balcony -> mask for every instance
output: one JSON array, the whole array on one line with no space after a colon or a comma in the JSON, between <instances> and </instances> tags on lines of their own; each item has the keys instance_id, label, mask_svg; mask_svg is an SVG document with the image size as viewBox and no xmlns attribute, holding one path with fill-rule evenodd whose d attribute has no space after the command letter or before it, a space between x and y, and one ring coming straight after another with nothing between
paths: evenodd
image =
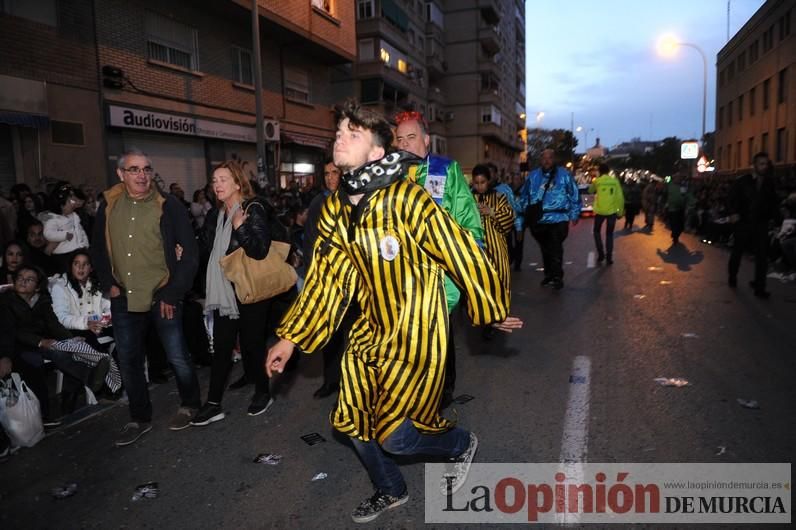
<instances>
[{"instance_id":1,"label":"balcony","mask_svg":"<svg viewBox=\"0 0 796 530\"><path fill-rule=\"evenodd\" d=\"M438 87L432 86L428 88L427 98L430 103L436 103L443 106L446 104L446 99L443 91Z\"/></svg>"},{"instance_id":2,"label":"balcony","mask_svg":"<svg viewBox=\"0 0 796 530\"><path fill-rule=\"evenodd\" d=\"M500 78L500 65L494 60L490 58L481 57L478 62L478 71L482 74L486 74L496 78Z\"/></svg>"},{"instance_id":3,"label":"balcony","mask_svg":"<svg viewBox=\"0 0 796 530\"><path fill-rule=\"evenodd\" d=\"M408 77L400 72L387 66L382 61L378 61L360 62L356 64L355 77L361 79L377 78L382 80L405 91L415 93L419 92L420 87Z\"/></svg>"},{"instance_id":4,"label":"balcony","mask_svg":"<svg viewBox=\"0 0 796 530\"><path fill-rule=\"evenodd\" d=\"M392 24L383 18L370 18L357 21L356 26L356 32L357 38L363 38L372 37L385 39L394 45L398 45L399 48L408 46L407 36Z\"/></svg>"},{"instance_id":5,"label":"balcony","mask_svg":"<svg viewBox=\"0 0 796 530\"><path fill-rule=\"evenodd\" d=\"M480 9L482 18L489 24L494 25L500 22L500 11L499 0L478 0L478 6Z\"/></svg>"},{"instance_id":6,"label":"balcony","mask_svg":"<svg viewBox=\"0 0 796 530\"><path fill-rule=\"evenodd\" d=\"M496 26L482 26L479 30L478 37L481 44L485 51L493 55L499 52L501 47L500 40L500 36Z\"/></svg>"},{"instance_id":7,"label":"balcony","mask_svg":"<svg viewBox=\"0 0 796 530\"><path fill-rule=\"evenodd\" d=\"M486 137L503 144L507 143L506 139L504 138L503 131L500 125L490 122L484 123L482 122L478 124L478 135Z\"/></svg>"},{"instance_id":8,"label":"balcony","mask_svg":"<svg viewBox=\"0 0 796 530\"><path fill-rule=\"evenodd\" d=\"M479 104L491 104L499 108L502 107L502 99L498 90L496 89L482 89L479 94Z\"/></svg>"},{"instance_id":9,"label":"balcony","mask_svg":"<svg viewBox=\"0 0 796 530\"><path fill-rule=\"evenodd\" d=\"M430 79L439 79L446 75L448 68L447 64L444 60L444 58L441 53L426 54L426 66L428 73Z\"/></svg>"},{"instance_id":10,"label":"balcony","mask_svg":"<svg viewBox=\"0 0 796 530\"><path fill-rule=\"evenodd\" d=\"M433 39L439 42L445 42L444 32L438 25L432 22L427 22L425 27L426 39Z\"/></svg>"}]
</instances>

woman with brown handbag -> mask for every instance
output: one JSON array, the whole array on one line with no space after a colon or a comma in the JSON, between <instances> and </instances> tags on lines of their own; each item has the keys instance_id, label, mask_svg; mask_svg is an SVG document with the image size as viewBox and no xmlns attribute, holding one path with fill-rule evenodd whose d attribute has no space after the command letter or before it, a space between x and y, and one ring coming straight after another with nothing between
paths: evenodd
<instances>
[{"instance_id":1,"label":"woman with brown handbag","mask_svg":"<svg viewBox=\"0 0 796 530\"><path fill-rule=\"evenodd\" d=\"M219 203L219 211L207 273L205 313L213 313L214 356L207 401L190 422L195 426L203 426L224 419L225 415L221 402L232 363L232 351L239 336L246 377L255 384L255 391L248 409L249 416L256 416L265 412L273 402L269 389L269 380L262 369L269 330L268 322L274 320L274 315L269 315L272 300L268 299L242 304L236 293L235 285L226 277L220 261L240 248L250 260L265 260L271 247L274 227L269 223L268 205L256 196L242 165L236 161L226 161L214 169L212 179L213 189Z\"/></svg>"}]
</instances>

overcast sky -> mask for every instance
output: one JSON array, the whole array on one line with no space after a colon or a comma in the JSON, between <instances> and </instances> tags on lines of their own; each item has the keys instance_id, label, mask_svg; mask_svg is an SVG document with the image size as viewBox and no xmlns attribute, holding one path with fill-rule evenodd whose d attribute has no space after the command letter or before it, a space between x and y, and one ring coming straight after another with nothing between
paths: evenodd
<instances>
[{"instance_id":1,"label":"overcast sky","mask_svg":"<svg viewBox=\"0 0 796 530\"><path fill-rule=\"evenodd\" d=\"M596 136L608 147L633 137L658 140L667 136L698 137L701 131L702 88L703 84L702 61L697 51L681 47L673 58L660 58L655 49L659 35L674 32L682 41L694 43L703 49L708 59L707 132L714 129L715 101L716 55L726 42L728 0L669 0L661 1L617 0L526 0L527 77L526 100L529 127L535 127L537 112L544 111L541 127L570 129L572 111L575 125L594 130L588 132L588 143L593 146ZM730 35L734 35L762 4L765 0L731 0ZM576 133L581 150L584 142L583 133Z\"/></svg>"}]
</instances>

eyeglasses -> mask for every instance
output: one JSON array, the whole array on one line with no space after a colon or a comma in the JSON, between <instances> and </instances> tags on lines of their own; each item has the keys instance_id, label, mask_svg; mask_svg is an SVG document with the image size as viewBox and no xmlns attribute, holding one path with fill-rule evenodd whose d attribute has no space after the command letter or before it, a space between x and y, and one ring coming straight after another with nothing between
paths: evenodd
<instances>
[{"instance_id":1,"label":"eyeglasses","mask_svg":"<svg viewBox=\"0 0 796 530\"><path fill-rule=\"evenodd\" d=\"M20 276L18 277L17 277L16 281L21 284L34 284L38 282L39 281L37 277L24 277Z\"/></svg>"},{"instance_id":2,"label":"eyeglasses","mask_svg":"<svg viewBox=\"0 0 796 530\"><path fill-rule=\"evenodd\" d=\"M133 166L128 168L124 168L122 170L135 176L139 175L143 173L149 176L153 174L153 169L150 165L143 168Z\"/></svg>"}]
</instances>

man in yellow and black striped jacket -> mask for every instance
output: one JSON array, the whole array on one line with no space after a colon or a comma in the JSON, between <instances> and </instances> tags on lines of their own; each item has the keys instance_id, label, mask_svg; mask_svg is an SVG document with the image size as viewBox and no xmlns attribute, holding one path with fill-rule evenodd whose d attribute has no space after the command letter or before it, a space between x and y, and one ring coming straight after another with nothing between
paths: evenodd
<instances>
[{"instance_id":1,"label":"man in yellow and black striped jacket","mask_svg":"<svg viewBox=\"0 0 796 530\"><path fill-rule=\"evenodd\" d=\"M417 158L406 152L385 153L393 138L389 123L381 116L350 101L338 111L338 127L334 150L334 163L344 171L340 190L326 199L320 218L313 259L302 292L276 331L281 340L270 350L266 366L268 373L281 372L296 346L309 353L322 347L339 324L348 304L355 298L362 311L349 334L349 346L343 360L340 396L330 419L336 430L349 435L377 491L352 512L354 522L369 522L385 510L404 504L409 496L399 468L387 454L430 454L455 460L452 476L445 484L453 492L464 482L477 447L477 437L437 414L444 380L448 317L443 280L446 271L461 289L472 322L479 325L493 324L506 332L521 327L522 321L508 316L508 292L474 238L462 228L419 186L401 178Z\"/></svg>"}]
</instances>

